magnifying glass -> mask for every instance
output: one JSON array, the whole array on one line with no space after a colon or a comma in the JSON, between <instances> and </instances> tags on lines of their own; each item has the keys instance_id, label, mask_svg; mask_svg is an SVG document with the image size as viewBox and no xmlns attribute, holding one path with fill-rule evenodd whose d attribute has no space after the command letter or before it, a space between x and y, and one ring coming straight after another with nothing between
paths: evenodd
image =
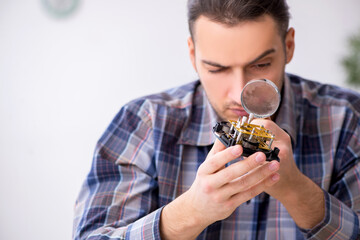
<instances>
[{"instance_id":1,"label":"magnifying glass","mask_svg":"<svg viewBox=\"0 0 360 240\"><path fill-rule=\"evenodd\" d=\"M241 145L243 148L242 156L247 157L259 151L263 152L266 156L267 161L275 160L280 161L280 159L278 155L280 150L276 147L272 148L271 146L275 138L273 134L262 126L250 124L253 118L265 118L269 117L275 113L279 107L281 98L280 93L276 85L268 79L261 79L259 80L252 80L245 85L241 93L241 103L246 112L249 114L249 119L245 116L239 118L237 121L231 120L219 122L213 127L213 131L216 137L227 147L233 146L237 144Z\"/></svg>"},{"instance_id":2,"label":"magnifying glass","mask_svg":"<svg viewBox=\"0 0 360 240\"><path fill-rule=\"evenodd\" d=\"M248 123L250 123L253 118L265 118L269 117L275 113L280 105L281 97L280 93L276 85L272 81L265 79L261 79L257 80L252 80L245 85L241 93L241 103L245 111L249 114L249 118Z\"/></svg>"}]
</instances>

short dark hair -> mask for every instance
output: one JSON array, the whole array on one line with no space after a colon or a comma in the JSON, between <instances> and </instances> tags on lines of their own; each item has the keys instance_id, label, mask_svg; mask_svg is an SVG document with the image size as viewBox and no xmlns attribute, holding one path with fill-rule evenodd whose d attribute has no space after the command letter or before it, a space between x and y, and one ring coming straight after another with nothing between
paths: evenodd
<instances>
[{"instance_id":1,"label":"short dark hair","mask_svg":"<svg viewBox=\"0 0 360 240\"><path fill-rule=\"evenodd\" d=\"M274 19L277 24L280 35L285 39L289 24L290 13L289 12L289 8L285 0L188 0L188 21L190 34L193 38L193 30L195 21L201 16L205 16L211 20L217 22L230 26L234 26L241 22L254 20L266 14L270 15Z\"/></svg>"}]
</instances>

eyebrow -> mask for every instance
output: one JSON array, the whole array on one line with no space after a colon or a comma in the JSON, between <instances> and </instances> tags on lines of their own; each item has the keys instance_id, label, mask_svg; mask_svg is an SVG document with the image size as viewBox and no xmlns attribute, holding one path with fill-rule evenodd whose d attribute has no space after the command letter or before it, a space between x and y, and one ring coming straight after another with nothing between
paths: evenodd
<instances>
[{"instance_id":1,"label":"eyebrow","mask_svg":"<svg viewBox=\"0 0 360 240\"><path fill-rule=\"evenodd\" d=\"M272 48L270 49L269 49L264 52L257 57L253 60L251 61L247 64L245 65L250 65L258 61L268 55L276 51L274 50L276 49Z\"/></svg>"},{"instance_id":2,"label":"eyebrow","mask_svg":"<svg viewBox=\"0 0 360 240\"><path fill-rule=\"evenodd\" d=\"M220 68L227 68L227 66L224 66L220 64L213 62L205 60L202 60L202 62L208 65Z\"/></svg>"},{"instance_id":3,"label":"eyebrow","mask_svg":"<svg viewBox=\"0 0 360 240\"><path fill-rule=\"evenodd\" d=\"M276 51L274 50L276 49L272 48L270 49L269 49L265 51L253 60L246 64L246 66L250 65L258 61L268 55ZM220 68L227 68L230 66L224 66L220 64L210 61L206 60L202 60L202 62L208 65Z\"/></svg>"}]
</instances>

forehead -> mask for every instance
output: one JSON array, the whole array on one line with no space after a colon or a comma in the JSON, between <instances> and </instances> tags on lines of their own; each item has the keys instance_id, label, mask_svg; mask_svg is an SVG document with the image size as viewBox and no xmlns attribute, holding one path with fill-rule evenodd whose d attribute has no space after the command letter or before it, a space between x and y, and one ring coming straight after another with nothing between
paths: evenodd
<instances>
[{"instance_id":1,"label":"forehead","mask_svg":"<svg viewBox=\"0 0 360 240\"><path fill-rule=\"evenodd\" d=\"M206 59L207 60L213 60L227 65L240 64L250 61L255 57L267 50L272 48L276 51L279 51L282 46L282 42L275 22L272 17L265 15L253 21L245 21L233 26L229 26L216 22L212 21L208 18L202 16L195 22L194 29L194 38L197 54Z\"/></svg>"}]
</instances>

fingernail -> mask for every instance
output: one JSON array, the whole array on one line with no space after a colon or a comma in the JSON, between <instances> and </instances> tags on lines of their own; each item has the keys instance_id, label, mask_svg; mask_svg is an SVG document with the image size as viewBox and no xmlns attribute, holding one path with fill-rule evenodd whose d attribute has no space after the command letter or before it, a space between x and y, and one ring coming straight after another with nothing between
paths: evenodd
<instances>
[{"instance_id":1,"label":"fingernail","mask_svg":"<svg viewBox=\"0 0 360 240\"><path fill-rule=\"evenodd\" d=\"M271 171L275 171L277 168L277 163L273 163L275 162L271 163L270 162L269 168Z\"/></svg>"},{"instance_id":2,"label":"fingernail","mask_svg":"<svg viewBox=\"0 0 360 240\"><path fill-rule=\"evenodd\" d=\"M280 177L279 174L275 174L270 178L274 181L278 181Z\"/></svg>"},{"instance_id":3,"label":"fingernail","mask_svg":"<svg viewBox=\"0 0 360 240\"><path fill-rule=\"evenodd\" d=\"M231 151L233 155L237 156L241 154L241 150L240 146L234 146Z\"/></svg>"},{"instance_id":4,"label":"fingernail","mask_svg":"<svg viewBox=\"0 0 360 240\"><path fill-rule=\"evenodd\" d=\"M263 163L261 162L265 161L264 155L260 153L256 155L255 159L257 163Z\"/></svg>"}]
</instances>

